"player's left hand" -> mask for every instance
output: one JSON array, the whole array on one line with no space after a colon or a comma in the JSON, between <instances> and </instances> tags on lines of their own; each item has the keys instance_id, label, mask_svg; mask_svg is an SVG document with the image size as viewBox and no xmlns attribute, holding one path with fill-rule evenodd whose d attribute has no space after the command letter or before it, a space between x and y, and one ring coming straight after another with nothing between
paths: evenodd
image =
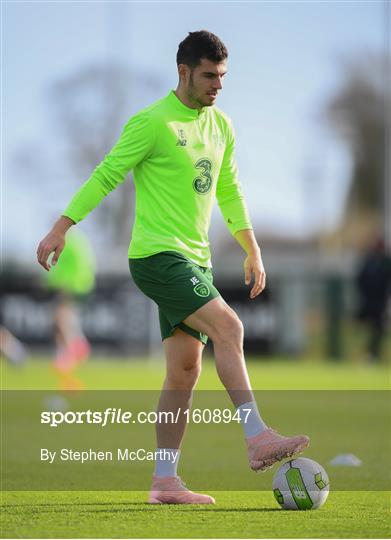
<instances>
[{"instance_id":1,"label":"player's left hand","mask_svg":"<svg viewBox=\"0 0 391 540\"><path fill-rule=\"evenodd\" d=\"M261 293L264 289L266 285L266 274L260 253L255 253L247 256L244 262L245 284L249 285L253 275L254 277L254 283L252 288L250 292L250 298L253 299Z\"/></svg>"}]
</instances>

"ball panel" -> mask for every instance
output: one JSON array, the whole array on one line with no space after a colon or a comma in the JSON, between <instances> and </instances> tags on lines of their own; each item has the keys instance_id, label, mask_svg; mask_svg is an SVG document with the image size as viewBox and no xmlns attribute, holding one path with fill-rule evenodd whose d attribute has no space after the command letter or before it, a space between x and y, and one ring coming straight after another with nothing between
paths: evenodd
<instances>
[{"instance_id":1,"label":"ball panel","mask_svg":"<svg viewBox=\"0 0 391 540\"><path fill-rule=\"evenodd\" d=\"M300 469L295 467L291 467L286 473L285 477L286 476L290 491L298 509L305 510L311 509L313 506L313 502L306 488Z\"/></svg>"},{"instance_id":2,"label":"ball panel","mask_svg":"<svg viewBox=\"0 0 391 540\"><path fill-rule=\"evenodd\" d=\"M284 503L284 499L282 494L280 490L277 488L273 490L274 496L277 502L281 505Z\"/></svg>"},{"instance_id":3,"label":"ball panel","mask_svg":"<svg viewBox=\"0 0 391 540\"><path fill-rule=\"evenodd\" d=\"M327 484L323 479L322 477L322 473L320 472L315 474L315 483L318 488L321 489L325 488Z\"/></svg>"}]
</instances>

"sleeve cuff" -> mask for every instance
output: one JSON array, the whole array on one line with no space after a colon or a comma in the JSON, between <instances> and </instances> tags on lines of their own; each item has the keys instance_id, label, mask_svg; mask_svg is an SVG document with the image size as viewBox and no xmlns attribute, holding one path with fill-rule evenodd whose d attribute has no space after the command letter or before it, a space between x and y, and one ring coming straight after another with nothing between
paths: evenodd
<instances>
[{"instance_id":1,"label":"sleeve cuff","mask_svg":"<svg viewBox=\"0 0 391 540\"><path fill-rule=\"evenodd\" d=\"M69 211L68 208L61 214L61 215L70 219L76 224L80 222L82 220L81 218L77 218L72 212L73 211Z\"/></svg>"},{"instance_id":2,"label":"sleeve cuff","mask_svg":"<svg viewBox=\"0 0 391 540\"><path fill-rule=\"evenodd\" d=\"M226 223L231 234L231 235L235 235L238 232L242 230L253 230L253 228L251 222L243 220L244 221L240 221L233 223L226 222Z\"/></svg>"}]
</instances>

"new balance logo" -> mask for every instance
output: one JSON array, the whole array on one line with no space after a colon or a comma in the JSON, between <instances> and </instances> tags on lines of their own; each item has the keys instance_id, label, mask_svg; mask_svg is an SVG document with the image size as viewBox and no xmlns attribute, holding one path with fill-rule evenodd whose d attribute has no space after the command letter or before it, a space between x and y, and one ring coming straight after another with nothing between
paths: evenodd
<instances>
[{"instance_id":1,"label":"new balance logo","mask_svg":"<svg viewBox=\"0 0 391 540\"><path fill-rule=\"evenodd\" d=\"M182 147L187 145L187 141L184 130L180 129L178 129L178 137L177 141L176 146L182 146Z\"/></svg>"},{"instance_id":2,"label":"new balance logo","mask_svg":"<svg viewBox=\"0 0 391 540\"><path fill-rule=\"evenodd\" d=\"M193 285L196 285L201 282L199 280L197 277L193 276L190 280Z\"/></svg>"}]
</instances>

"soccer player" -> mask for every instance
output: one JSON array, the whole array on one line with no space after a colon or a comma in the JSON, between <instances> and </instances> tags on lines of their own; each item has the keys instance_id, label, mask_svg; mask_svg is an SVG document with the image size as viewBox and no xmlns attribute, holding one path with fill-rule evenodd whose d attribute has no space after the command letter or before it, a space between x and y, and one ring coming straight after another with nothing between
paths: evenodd
<instances>
[{"instance_id":1,"label":"soccer player","mask_svg":"<svg viewBox=\"0 0 391 540\"><path fill-rule=\"evenodd\" d=\"M60 377L60 388L66 390L83 388L81 382L73 373L80 363L88 359L90 352L90 345L82 329L79 311L79 305L93 289L95 282L95 263L93 250L87 237L77 230L72 230L67 236L67 241L61 255L61 259L46 276L46 287L56 293L54 317L54 334L56 346L56 352L53 366Z\"/></svg>"},{"instance_id":2,"label":"soccer player","mask_svg":"<svg viewBox=\"0 0 391 540\"><path fill-rule=\"evenodd\" d=\"M264 470L283 458L303 450L310 443L307 436L283 437L268 427L260 416L251 388L243 354L243 326L235 312L226 304L213 284L208 235L212 209L216 198L229 230L246 253L244 264L245 283L249 285L253 276L250 298L255 299L265 287L266 276L259 247L254 235L239 182L234 153L234 134L230 119L215 106L227 69L227 48L216 35L204 30L191 33L180 43L177 54L179 81L176 90L138 113L127 123L119 140L74 197L53 228L38 246L38 261L47 270L51 269L47 258L54 252L52 264L56 263L64 246L66 230L82 219L133 170L136 193L136 214L129 250L130 272L137 286L158 305L161 331L166 359L167 370L158 410L183 410L189 406L193 389L200 374L202 352L208 336L213 342L217 372L241 417L247 445L250 465L253 470ZM186 425L183 418L176 425L156 424L158 449L176 451L175 463L157 459L149 503L206 504L215 503L213 497L188 491L177 474L180 447Z\"/></svg>"},{"instance_id":3,"label":"soccer player","mask_svg":"<svg viewBox=\"0 0 391 540\"><path fill-rule=\"evenodd\" d=\"M1 323L1 314L0 316L0 353L13 365L18 367L23 365L26 359L27 355L27 351L25 345L9 330Z\"/></svg>"}]
</instances>

